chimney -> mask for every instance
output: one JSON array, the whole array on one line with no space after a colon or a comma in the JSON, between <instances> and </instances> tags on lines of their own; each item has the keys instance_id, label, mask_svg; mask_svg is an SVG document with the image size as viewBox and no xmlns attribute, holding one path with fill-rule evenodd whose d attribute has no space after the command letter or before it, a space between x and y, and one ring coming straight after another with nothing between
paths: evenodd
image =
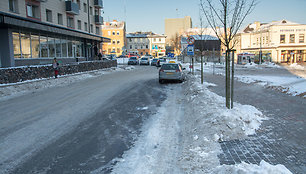
<instances>
[{"instance_id":1,"label":"chimney","mask_svg":"<svg viewBox=\"0 0 306 174\"><path fill-rule=\"evenodd\" d=\"M261 23L257 21L254 22L254 23L256 26L256 31L260 29Z\"/></svg>"}]
</instances>

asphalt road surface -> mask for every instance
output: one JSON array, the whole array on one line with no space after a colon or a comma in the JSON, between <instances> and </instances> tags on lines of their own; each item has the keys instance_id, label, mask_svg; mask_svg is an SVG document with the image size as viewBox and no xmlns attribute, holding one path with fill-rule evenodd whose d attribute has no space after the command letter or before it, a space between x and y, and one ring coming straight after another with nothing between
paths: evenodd
<instances>
[{"instance_id":1,"label":"asphalt road surface","mask_svg":"<svg viewBox=\"0 0 306 174\"><path fill-rule=\"evenodd\" d=\"M158 83L158 72L156 67L137 67L135 70L129 71L116 72L85 80L71 84L68 86L51 88L3 101L0 102L0 173L12 173L16 174L37 173L89 173L98 169L104 173L109 173L113 164L122 156L123 152L129 149L137 136L144 121L156 112L161 103L167 98L164 90L165 86Z\"/></svg>"}]
</instances>

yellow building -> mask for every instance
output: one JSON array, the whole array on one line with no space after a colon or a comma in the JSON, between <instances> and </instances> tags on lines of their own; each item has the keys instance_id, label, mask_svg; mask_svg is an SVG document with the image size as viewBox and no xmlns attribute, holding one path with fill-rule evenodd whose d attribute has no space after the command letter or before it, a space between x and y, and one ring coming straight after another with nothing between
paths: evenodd
<instances>
[{"instance_id":1,"label":"yellow building","mask_svg":"<svg viewBox=\"0 0 306 174\"><path fill-rule=\"evenodd\" d=\"M167 36L166 43L169 44L170 40L175 38L176 34L180 35L179 36L185 31L188 29L192 28L192 20L190 16L185 16L187 17L181 18L165 19L165 35Z\"/></svg>"},{"instance_id":2,"label":"yellow building","mask_svg":"<svg viewBox=\"0 0 306 174\"><path fill-rule=\"evenodd\" d=\"M255 54L255 59L258 59L261 52L263 61L271 61L281 63L299 63L306 62L306 44L305 40L306 32L306 25L292 22L285 20L276 21L269 23L264 23L256 22L247 26L243 31L237 34L237 38L238 42L236 46L237 53L246 53L246 52Z\"/></svg>"},{"instance_id":3,"label":"yellow building","mask_svg":"<svg viewBox=\"0 0 306 174\"><path fill-rule=\"evenodd\" d=\"M126 27L125 22L119 22L115 20L111 22L104 22L102 26L102 36L104 36L111 39L111 42L107 43L103 43L102 48L103 55L104 54L116 54L116 56L122 55L123 51L125 51L126 47Z\"/></svg>"}]
</instances>

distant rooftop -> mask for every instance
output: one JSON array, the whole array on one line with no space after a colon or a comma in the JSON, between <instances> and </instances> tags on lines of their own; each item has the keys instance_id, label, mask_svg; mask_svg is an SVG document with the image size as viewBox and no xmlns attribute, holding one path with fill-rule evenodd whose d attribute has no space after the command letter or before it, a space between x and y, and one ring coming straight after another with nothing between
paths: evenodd
<instances>
[{"instance_id":1,"label":"distant rooftop","mask_svg":"<svg viewBox=\"0 0 306 174\"><path fill-rule=\"evenodd\" d=\"M255 22L251 24L250 24L245 28L241 31L244 33L249 33L267 29L272 26L281 26L296 25L300 25L297 23L286 20L281 20L279 21L274 21L269 23L265 23Z\"/></svg>"},{"instance_id":2,"label":"distant rooftop","mask_svg":"<svg viewBox=\"0 0 306 174\"><path fill-rule=\"evenodd\" d=\"M121 21L117 21L115 20L111 22L103 22L102 29L123 29L125 26L125 22Z\"/></svg>"}]
</instances>

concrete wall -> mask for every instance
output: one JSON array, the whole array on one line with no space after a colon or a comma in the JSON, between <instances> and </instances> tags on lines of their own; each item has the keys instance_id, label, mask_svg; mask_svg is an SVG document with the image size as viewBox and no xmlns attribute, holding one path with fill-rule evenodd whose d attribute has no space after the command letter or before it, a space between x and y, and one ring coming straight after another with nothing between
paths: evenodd
<instances>
[{"instance_id":1,"label":"concrete wall","mask_svg":"<svg viewBox=\"0 0 306 174\"><path fill-rule=\"evenodd\" d=\"M54 70L52 66L53 65L47 65L43 66L33 66L25 67L5 68L1 68L0 71L0 84L12 83L21 82L27 80L37 79L42 78L46 78L53 77L54 75ZM102 69L106 68L115 67L117 66L117 61L94 61L92 62L82 62L60 66L59 71L59 75L71 74L75 73L88 71Z\"/></svg>"}]
</instances>

